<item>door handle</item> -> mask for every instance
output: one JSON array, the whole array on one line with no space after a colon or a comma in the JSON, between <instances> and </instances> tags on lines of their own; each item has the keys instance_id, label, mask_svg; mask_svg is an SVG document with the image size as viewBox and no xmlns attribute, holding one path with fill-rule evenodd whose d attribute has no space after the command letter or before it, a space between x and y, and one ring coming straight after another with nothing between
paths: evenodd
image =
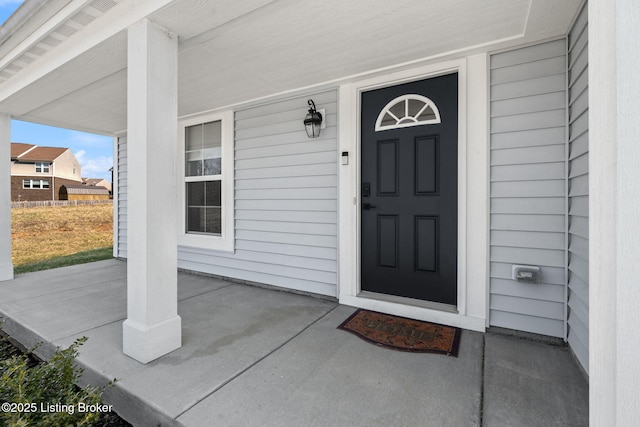
<instances>
[{"instance_id":1,"label":"door handle","mask_svg":"<svg viewBox=\"0 0 640 427\"><path fill-rule=\"evenodd\" d=\"M362 209L365 210L375 209L376 208L375 206L370 204L371 203L363 203L362 205Z\"/></svg>"}]
</instances>

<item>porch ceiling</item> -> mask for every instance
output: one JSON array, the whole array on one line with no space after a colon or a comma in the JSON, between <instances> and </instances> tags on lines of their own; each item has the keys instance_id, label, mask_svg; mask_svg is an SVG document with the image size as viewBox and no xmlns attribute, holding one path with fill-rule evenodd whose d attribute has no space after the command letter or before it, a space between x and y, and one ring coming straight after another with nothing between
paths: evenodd
<instances>
[{"instance_id":1,"label":"porch ceiling","mask_svg":"<svg viewBox=\"0 0 640 427\"><path fill-rule=\"evenodd\" d=\"M184 116L299 88L312 86L401 64L458 52L488 51L565 34L582 0L557 1L553 0L450 0L445 3L434 0L361 1L325 0L321 2L302 2L293 0L209 1L194 0L154 1L135 1L139 5L149 4L147 17L179 36L179 115ZM122 23L133 3L128 0L67 1L66 8L81 4L70 13L59 0L59 11L42 8L36 17L46 23L26 34L24 27L0 47L0 111L19 119L108 134L126 130L126 89L127 45L126 26L109 28L108 22ZM87 48L82 47L98 33L106 35ZM50 30L35 37L33 32L46 27L49 22ZM78 17L85 15L94 18L83 23ZM160 3L167 5L157 10L151 5ZM28 0L26 5L44 2ZM59 40L54 47L51 40Z\"/></svg>"}]
</instances>

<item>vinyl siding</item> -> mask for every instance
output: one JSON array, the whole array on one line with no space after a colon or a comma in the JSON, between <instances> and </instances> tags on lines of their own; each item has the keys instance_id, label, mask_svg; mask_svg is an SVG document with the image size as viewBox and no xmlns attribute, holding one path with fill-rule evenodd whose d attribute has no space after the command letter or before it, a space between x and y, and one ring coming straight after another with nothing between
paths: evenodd
<instances>
[{"instance_id":1,"label":"vinyl siding","mask_svg":"<svg viewBox=\"0 0 640 427\"><path fill-rule=\"evenodd\" d=\"M336 296L337 288L337 91L328 92L279 101L235 112L235 253L216 252L203 249L178 246L178 264L180 268L243 280L332 296ZM326 109L325 120L328 124L318 139L309 139L302 125L308 98L312 98L319 109Z\"/></svg>"},{"instance_id":2,"label":"vinyl siding","mask_svg":"<svg viewBox=\"0 0 640 427\"><path fill-rule=\"evenodd\" d=\"M585 5L570 32L568 40L569 80L569 220L568 327L568 341L574 353L586 372L589 372L588 346L589 286L588 263L589 265L588 205L588 73L587 6Z\"/></svg>"},{"instance_id":3,"label":"vinyl siding","mask_svg":"<svg viewBox=\"0 0 640 427\"><path fill-rule=\"evenodd\" d=\"M117 144L117 176L114 178L117 183L117 201L115 209L115 214L117 218L117 240L116 256L122 258L127 258L127 137L119 137Z\"/></svg>"},{"instance_id":4,"label":"vinyl siding","mask_svg":"<svg viewBox=\"0 0 640 427\"><path fill-rule=\"evenodd\" d=\"M491 121L490 256L490 325L564 338L566 242L566 41L559 40L493 55L491 59ZM535 265L541 267L541 281L536 284L521 283L511 279L511 267L515 264Z\"/></svg>"}]
</instances>

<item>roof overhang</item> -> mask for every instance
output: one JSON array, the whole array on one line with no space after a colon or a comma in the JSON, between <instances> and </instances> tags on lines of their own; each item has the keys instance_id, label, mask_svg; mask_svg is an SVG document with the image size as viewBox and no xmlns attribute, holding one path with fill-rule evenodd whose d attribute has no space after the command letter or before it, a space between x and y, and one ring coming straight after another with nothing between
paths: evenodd
<instances>
[{"instance_id":1,"label":"roof overhang","mask_svg":"<svg viewBox=\"0 0 640 427\"><path fill-rule=\"evenodd\" d=\"M200 0L28 0L0 30L0 111L18 119L106 134L116 134L126 130L127 27L145 17L179 36L179 116L185 116L305 88L322 87L386 71L398 66L427 63L480 52L488 52L565 35L583 0L451 0L444 2L433 0L368 0L305 2L290 0L224 0L204 2Z\"/></svg>"}]
</instances>

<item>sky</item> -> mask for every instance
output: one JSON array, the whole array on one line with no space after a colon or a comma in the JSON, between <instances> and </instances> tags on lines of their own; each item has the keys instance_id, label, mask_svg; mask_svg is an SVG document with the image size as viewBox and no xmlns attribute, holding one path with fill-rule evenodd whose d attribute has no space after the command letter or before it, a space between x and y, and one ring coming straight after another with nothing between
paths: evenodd
<instances>
[{"instance_id":1,"label":"sky","mask_svg":"<svg viewBox=\"0 0 640 427\"><path fill-rule=\"evenodd\" d=\"M35 124L16 120L11 121L11 141L33 144L41 146L49 146L70 148L81 165L82 177L89 178L103 178L110 181L112 176L109 170L113 165L113 138L106 136ZM25 1L21 0L0 0L0 23L4 23L9 16Z\"/></svg>"},{"instance_id":2,"label":"sky","mask_svg":"<svg viewBox=\"0 0 640 427\"><path fill-rule=\"evenodd\" d=\"M0 0L0 22L5 22L8 17L25 1L23 0Z\"/></svg>"}]
</instances>

